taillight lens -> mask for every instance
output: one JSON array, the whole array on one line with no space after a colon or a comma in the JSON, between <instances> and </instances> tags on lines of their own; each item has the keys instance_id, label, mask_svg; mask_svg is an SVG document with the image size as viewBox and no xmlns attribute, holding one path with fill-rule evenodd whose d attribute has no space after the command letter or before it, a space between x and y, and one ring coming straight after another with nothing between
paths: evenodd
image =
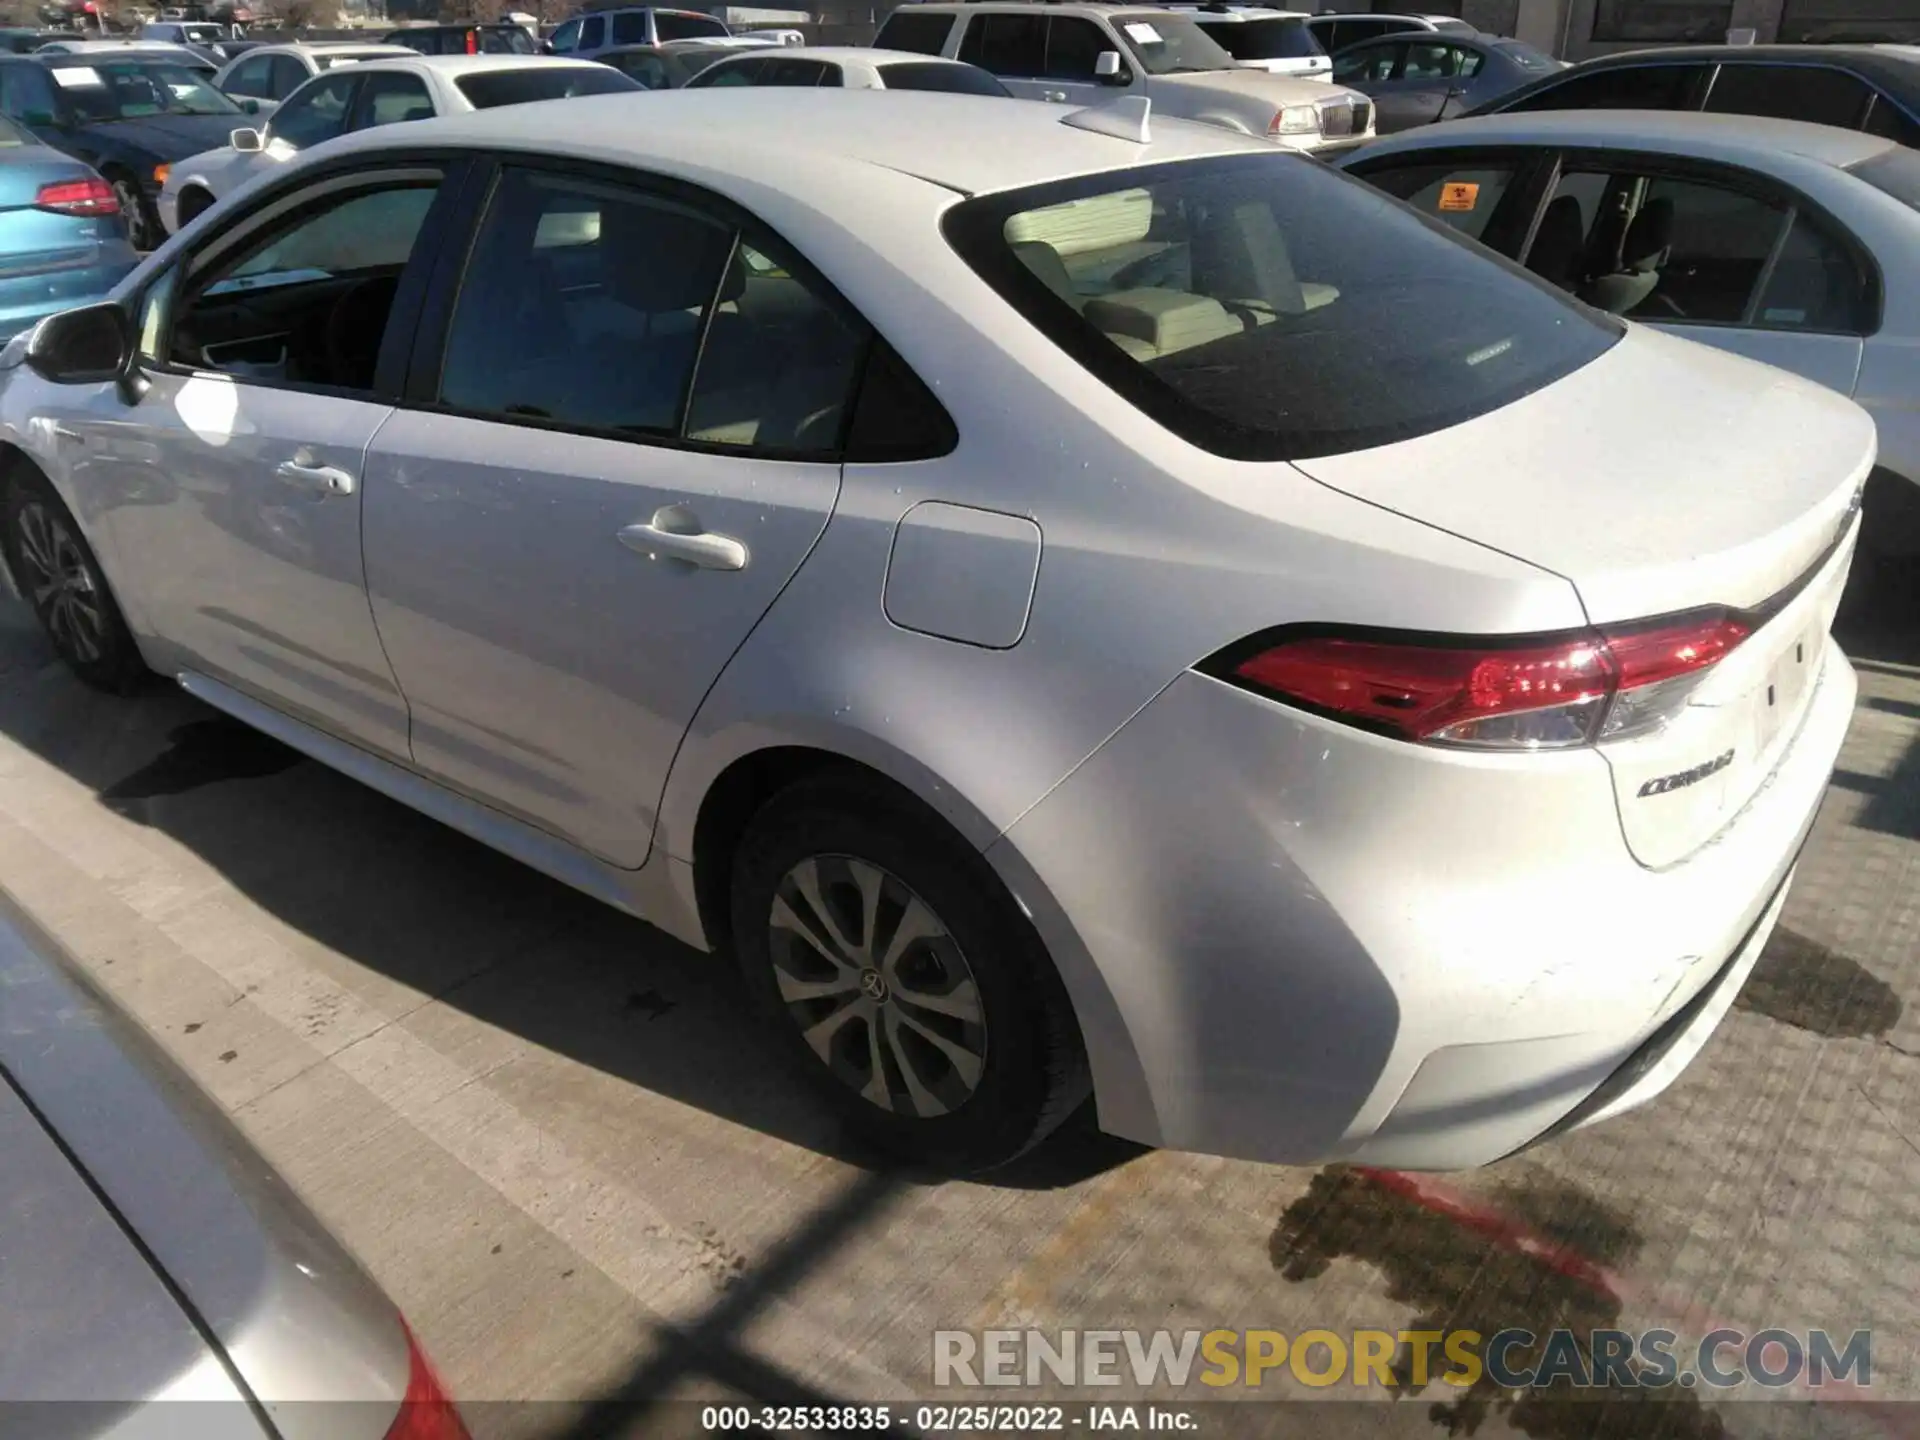
<instances>
[{"instance_id":1,"label":"taillight lens","mask_svg":"<svg viewBox=\"0 0 1920 1440\"><path fill-rule=\"evenodd\" d=\"M117 214L121 208L111 185L103 179L95 177L79 180L51 183L39 187L34 204L39 209L76 216L103 216Z\"/></svg>"},{"instance_id":2,"label":"taillight lens","mask_svg":"<svg viewBox=\"0 0 1920 1440\"><path fill-rule=\"evenodd\" d=\"M1753 624L1732 612L1713 610L1632 625L1579 631L1518 644L1481 641L1427 641L1319 634L1277 638L1271 646L1236 647L1202 668L1277 699L1407 740L1494 749L1563 748L1651 733L1675 717L1707 670L1752 633Z\"/></svg>"},{"instance_id":3,"label":"taillight lens","mask_svg":"<svg viewBox=\"0 0 1920 1440\"><path fill-rule=\"evenodd\" d=\"M479 39L478 32L470 30L465 34L465 52L469 55L479 54Z\"/></svg>"},{"instance_id":4,"label":"taillight lens","mask_svg":"<svg viewBox=\"0 0 1920 1440\"><path fill-rule=\"evenodd\" d=\"M470 1436L454 1405L412 1333L403 1323L408 1346L410 1369L408 1384L399 1412L386 1434L385 1440L470 1440Z\"/></svg>"}]
</instances>

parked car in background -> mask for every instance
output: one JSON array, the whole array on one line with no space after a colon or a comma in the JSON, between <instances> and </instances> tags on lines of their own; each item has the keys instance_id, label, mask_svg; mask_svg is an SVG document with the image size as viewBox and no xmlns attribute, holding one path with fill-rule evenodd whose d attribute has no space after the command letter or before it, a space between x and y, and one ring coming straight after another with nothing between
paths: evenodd
<instances>
[{"instance_id":1,"label":"parked car in background","mask_svg":"<svg viewBox=\"0 0 1920 1440\"><path fill-rule=\"evenodd\" d=\"M229 50L228 45L234 38L232 27L207 21L193 22L162 21L143 24L135 36L141 43L160 42L179 44L195 50L222 65L232 59L237 52Z\"/></svg>"},{"instance_id":2,"label":"parked car in background","mask_svg":"<svg viewBox=\"0 0 1920 1440\"><path fill-rule=\"evenodd\" d=\"M1409 32L1348 46L1333 63L1333 81L1373 97L1378 131L1383 134L1454 118L1565 66L1523 42L1486 35L1467 36Z\"/></svg>"},{"instance_id":3,"label":"parked car in background","mask_svg":"<svg viewBox=\"0 0 1920 1440\"><path fill-rule=\"evenodd\" d=\"M1792 121L1632 111L1543 111L1470 119L1382 142L1348 161L1348 169L1598 308L1791 371L1851 397L1873 415L1879 428L1879 467L1868 484L1861 552L1869 560L1920 556L1920 269L1920 153L1882 137Z\"/></svg>"},{"instance_id":4,"label":"parked car in background","mask_svg":"<svg viewBox=\"0 0 1920 1440\"><path fill-rule=\"evenodd\" d=\"M269 114L306 80L340 65L417 53L406 46L347 42L263 44L227 64L215 77L214 86L257 114Z\"/></svg>"},{"instance_id":5,"label":"parked car in background","mask_svg":"<svg viewBox=\"0 0 1920 1440\"><path fill-rule=\"evenodd\" d=\"M638 89L636 82L614 69L592 62L523 55L427 56L406 53L332 68L291 93L263 128L235 128L222 143L172 165L157 202L158 217L169 233L189 225L200 213L262 171L276 167L317 144L354 131L501 106Z\"/></svg>"},{"instance_id":6,"label":"parked car in background","mask_svg":"<svg viewBox=\"0 0 1920 1440\"><path fill-rule=\"evenodd\" d=\"M647 89L674 89L683 87L705 67L740 51L756 51L766 48L757 42L738 43L724 38L682 40L651 46L642 45L617 47L599 51L592 57L596 62L611 66Z\"/></svg>"},{"instance_id":7,"label":"parked car in background","mask_svg":"<svg viewBox=\"0 0 1920 1440\"><path fill-rule=\"evenodd\" d=\"M209 78L220 68L208 55L192 47L157 41L147 42L125 39L104 40L64 40L49 42L32 53L41 58L57 56L123 56L135 54L167 58Z\"/></svg>"},{"instance_id":8,"label":"parked car in background","mask_svg":"<svg viewBox=\"0 0 1920 1440\"><path fill-rule=\"evenodd\" d=\"M0 112L53 147L97 169L113 188L135 247L149 249L165 237L154 206L172 164L224 141L234 127L245 122L245 112L210 84L209 72L182 49L119 49L56 56L0 57Z\"/></svg>"},{"instance_id":9,"label":"parked car in background","mask_svg":"<svg viewBox=\"0 0 1920 1440\"><path fill-rule=\"evenodd\" d=\"M1696 46L1636 51L1586 61L1481 106L1480 113L1610 109L1702 111L1797 120L1864 131L1920 147L1920 46L1769 45L1752 47Z\"/></svg>"},{"instance_id":10,"label":"parked car in background","mask_svg":"<svg viewBox=\"0 0 1920 1440\"><path fill-rule=\"evenodd\" d=\"M6 1249L8 1304L0 1315L0 1401L19 1436L155 1436L187 1432L245 1440L467 1440L458 1411L395 1306L213 1105L143 1031L106 1000L24 915L0 898L0 989L7 1001L0 1034L0 1241ZM70 563L71 534L49 510L28 505L16 517L16 531L44 548L46 570L28 564L27 584Z\"/></svg>"},{"instance_id":11,"label":"parked car in background","mask_svg":"<svg viewBox=\"0 0 1920 1440\"><path fill-rule=\"evenodd\" d=\"M1165 8L1188 16L1242 66L1320 80L1330 77L1331 60L1308 26L1306 14L1254 5L1213 3L1202 5L1173 4Z\"/></svg>"},{"instance_id":12,"label":"parked car in background","mask_svg":"<svg viewBox=\"0 0 1920 1440\"><path fill-rule=\"evenodd\" d=\"M875 47L960 59L996 75L1016 97L1088 107L1126 95L1150 99L1154 114L1194 120L1266 138L1296 150L1328 155L1361 144L1374 134L1372 102L1357 93L1316 81L1242 68L1186 14L1095 2L1033 4L1026 0L937 0L894 9L875 36Z\"/></svg>"},{"instance_id":13,"label":"parked car in background","mask_svg":"<svg viewBox=\"0 0 1920 1440\"><path fill-rule=\"evenodd\" d=\"M751 92L603 96L364 131L305 154L151 256L104 304L54 317L0 355L0 437L12 447L0 540L17 573L29 514L67 537L65 662L94 686L125 689L149 666L209 704L735 964L769 1041L847 1128L923 1163L979 1169L1027 1150L1094 1094L1101 1126L1141 1142L1276 1162L1468 1167L1645 1102L1673 1082L1728 1012L1770 937L1854 711L1855 676L1830 636L1876 443L1870 417L1825 387L1589 308L1348 177L1229 130L957 95ZM1600 895L1633 925L1578 925Z\"/></svg>"},{"instance_id":14,"label":"parked car in background","mask_svg":"<svg viewBox=\"0 0 1920 1440\"><path fill-rule=\"evenodd\" d=\"M1472 35L1480 32L1464 21L1453 17L1403 14L1342 13L1314 15L1307 21L1308 27L1329 55L1335 56L1348 46L1387 35L1414 32Z\"/></svg>"},{"instance_id":15,"label":"parked car in background","mask_svg":"<svg viewBox=\"0 0 1920 1440\"><path fill-rule=\"evenodd\" d=\"M398 45L426 55L495 54L530 55L539 53L538 43L526 29L514 23L501 22L489 24L461 25L415 25L392 30L380 37L380 43Z\"/></svg>"},{"instance_id":16,"label":"parked car in background","mask_svg":"<svg viewBox=\"0 0 1920 1440\"><path fill-rule=\"evenodd\" d=\"M552 54L584 58L597 56L601 51L633 45L655 45L694 39L713 42L728 42L738 47L761 47L801 42L799 32L737 34L716 17L700 12L657 7L630 7L597 11L576 16L557 26L545 45Z\"/></svg>"},{"instance_id":17,"label":"parked car in background","mask_svg":"<svg viewBox=\"0 0 1920 1440\"><path fill-rule=\"evenodd\" d=\"M861 47L783 47L765 55L745 54L726 57L706 67L687 84L690 89L738 86L818 87L875 90L913 90L1012 98L1010 90L991 74L971 64L913 53Z\"/></svg>"},{"instance_id":18,"label":"parked car in background","mask_svg":"<svg viewBox=\"0 0 1920 1440\"><path fill-rule=\"evenodd\" d=\"M8 339L50 313L103 297L137 262L113 187L92 167L48 145L10 121L0 120L0 340Z\"/></svg>"},{"instance_id":19,"label":"parked car in background","mask_svg":"<svg viewBox=\"0 0 1920 1440\"><path fill-rule=\"evenodd\" d=\"M31 53L46 44L65 38L58 32L39 31L24 29L0 29L0 49L8 53L21 54Z\"/></svg>"}]
</instances>

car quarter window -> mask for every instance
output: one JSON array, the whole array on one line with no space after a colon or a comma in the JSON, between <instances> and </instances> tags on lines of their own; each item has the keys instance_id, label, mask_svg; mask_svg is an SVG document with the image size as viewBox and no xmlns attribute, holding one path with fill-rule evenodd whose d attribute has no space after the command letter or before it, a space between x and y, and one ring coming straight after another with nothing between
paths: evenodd
<instances>
[{"instance_id":1,"label":"car quarter window","mask_svg":"<svg viewBox=\"0 0 1920 1440\"><path fill-rule=\"evenodd\" d=\"M1422 162L1417 158L1384 168L1358 169L1363 179L1470 238L1484 240L1491 219L1511 190L1526 162L1516 159L1494 162L1480 161Z\"/></svg>"},{"instance_id":2,"label":"car quarter window","mask_svg":"<svg viewBox=\"0 0 1920 1440\"><path fill-rule=\"evenodd\" d=\"M955 17L937 13L918 13L911 8L904 6L893 11L882 26L874 41L876 47L936 56L941 55L952 30Z\"/></svg>"},{"instance_id":3,"label":"car quarter window","mask_svg":"<svg viewBox=\"0 0 1920 1440\"><path fill-rule=\"evenodd\" d=\"M412 74L376 71L365 74L355 103L354 114L350 128L356 130L433 117L435 106L423 80Z\"/></svg>"},{"instance_id":4,"label":"car quarter window","mask_svg":"<svg viewBox=\"0 0 1920 1440\"><path fill-rule=\"evenodd\" d=\"M353 73L342 73L317 79L290 97L273 115L269 127L270 139L296 149L303 149L345 133L352 93L360 77Z\"/></svg>"},{"instance_id":5,"label":"car quarter window","mask_svg":"<svg viewBox=\"0 0 1920 1440\"><path fill-rule=\"evenodd\" d=\"M729 220L627 187L509 168L495 189L461 285L445 345L438 399L445 406L486 417L533 420L608 434L689 440L709 445L822 457L838 453L869 333L767 240L744 234Z\"/></svg>"},{"instance_id":6,"label":"car quarter window","mask_svg":"<svg viewBox=\"0 0 1920 1440\"><path fill-rule=\"evenodd\" d=\"M383 181L377 174L304 200L296 196L268 207L276 217L263 223L250 215L213 232L188 265L164 340L165 362L175 368L216 371L253 382L360 392L372 390L376 363L401 275L413 252L441 183L432 172L411 171Z\"/></svg>"},{"instance_id":7,"label":"car quarter window","mask_svg":"<svg viewBox=\"0 0 1920 1440\"><path fill-rule=\"evenodd\" d=\"M1506 108L1514 111L1607 108L1674 110L1695 108L1708 71L1706 66L1678 64L1648 64L1602 69L1570 76L1527 95Z\"/></svg>"},{"instance_id":8,"label":"car quarter window","mask_svg":"<svg viewBox=\"0 0 1920 1440\"><path fill-rule=\"evenodd\" d=\"M1477 51L1471 51L1455 48L1453 52L1454 73L1463 78L1472 78L1478 75L1485 62L1485 55Z\"/></svg>"},{"instance_id":9,"label":"car quarter window","mask_svg":"<svg viewBox=\"0 0 1920 1440\"><path fill-rule=\"evenodd\" d=\"M1394 76L1405 48L1392 42L1354 47L1343 52L1334 62L1333 78L1336 83L1377 82L1387 81Z\"/></svg>"},{"instance_id":10,"label":"car quarter window","mask_svg":"<svg viewBox=\"0 0 1920 1440\"><path fill-rule=\"evenodd\" d=\"M1865 117L1874 92L1859 78L1840 70L1824 66L1739 63L1722 63L1706 96L1704 109L1710 112L1782 118L1856 129Z\"/></svg>"},{"instance_id":11,"label":"car quarter window","mask_svg":"<svg viewBox=\"0 0 1920 1440\"><path fill-rule=\"evenodd\" d=\"M240 61L228 75L223 88L229 95L253 98L274 98L271 86L272 56L261 56Z\"/></svg>"},{"instance_id":12,"label":"car quarter window","mask_svg":"<svg viewBox=\"0 0 1920 1440\"><path fill-rule=\"evenodd\" d=\"M1639 320L1823 332L1855 332L1865 324L1869 286L1851 251L1826 220L1741 175L1649 173L1630 163L1599 166L1576 157L1566 163L1558 188L1543 212L1526 262L1529 268L1599 308Z\"/></svg>"},{"instance_id":13,"label":"car quarter window","mask_svg":"<svg viewBox=\"0 0 1920 1440\"><path fill-rule=\"evenodd\" d=\"M989 14L970 16L957 57L1000 75L1039 78L1045 71L1047 17L1043 14Z\"/></svg>"}]
</instances>

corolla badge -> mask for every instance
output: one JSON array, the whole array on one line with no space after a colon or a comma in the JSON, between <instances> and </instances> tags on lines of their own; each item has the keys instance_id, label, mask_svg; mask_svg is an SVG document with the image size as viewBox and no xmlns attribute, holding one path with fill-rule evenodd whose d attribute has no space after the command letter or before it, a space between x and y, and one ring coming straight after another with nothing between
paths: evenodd
<instances>
[{"instance_id":1,"label":"corolla badge","mask_svg":"<svg viewBox=\"0 0 1920 1440\"><path fill-rule=\"evenodd\" d=\"M1641 798L1663 794L1692 785L1728 767L1732 762L1735 752L1730 748L1713 759L1677 773L1648 780L1637 790L1637 796Z\"/></svg>"}]
</instances>

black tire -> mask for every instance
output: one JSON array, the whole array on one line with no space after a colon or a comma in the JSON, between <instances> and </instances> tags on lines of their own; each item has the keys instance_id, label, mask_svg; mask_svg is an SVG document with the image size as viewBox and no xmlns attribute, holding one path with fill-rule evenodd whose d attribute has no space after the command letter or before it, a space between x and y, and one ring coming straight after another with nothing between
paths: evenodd
<instances>
[{"instance_id":1,"label":"black tire","mask_svg":"<svg viewBox=\"0 0 1920 1440\"><path fill-rule=\"evenodd\" d=\"M16 472L0 507L0 549L13 579L62 659L87 685L112 694L129 694L149 673L96 557L63 502L38 472Z\"/></svg>"},{"instance_id":2,"label":"black tire","mask_svg":"<svg viewBox=\"0 0 1920 1440\"><path fill-rule=\"evenodd\" d=\"M802 782L772 799L750 823L734 864L730 912L734 949L752 1005L771 1027L788 1062L858 1136L891 1156L949 1173L972 1173L1006 1163L1040 1142L1085 1099L1089 1088L1085 1058L1066 992L1035 934L979 854L918 803L864 780L836 777ZM798 894L793 874L815 861L816 891L848 938L874 915L868 946L887 950L916 898L945 934L904 944L877 988L791 1002L781 987L813 980L843 986L849 968L799 941L791 924L775 928L776 904ZM833 1028L828 1062L803 1035L804 1027L864 1006ZM920 1008L922 999L970 1008L961 976L972 982L980 1024ZM863 908L856 876L878 870L886 879L875 904ZM977 1079L945 1058L977 1051ZM874 1060L879 1059L885 1084L873 1085ZM842 958L858 968L858 953L842 950Z\"/></svg>"},{"instance_id":3,"label":"black tire","mask_svg":"<svg viewBox=\"0 0 1920 1440\"><path fill-rule=\"evenodd\" d=\"M144 252L154 249L165 237L156 214L152 211L134 180L123 172L108 173L108 178L127 223L130 242L136 250Z\"/></svg>"}]
</instances>

